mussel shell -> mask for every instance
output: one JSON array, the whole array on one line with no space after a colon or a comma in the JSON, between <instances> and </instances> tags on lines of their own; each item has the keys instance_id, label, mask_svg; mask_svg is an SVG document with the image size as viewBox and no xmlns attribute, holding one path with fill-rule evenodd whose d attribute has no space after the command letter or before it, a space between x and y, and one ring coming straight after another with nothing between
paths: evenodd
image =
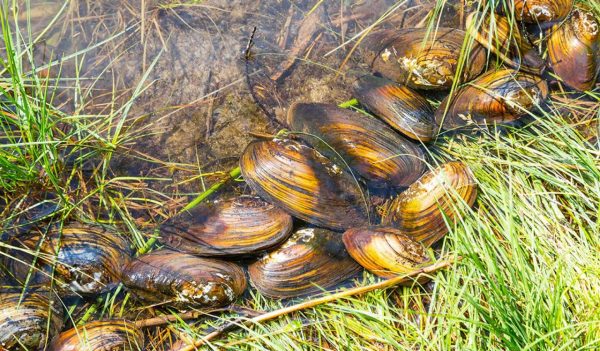
<instances>
[{"instance_id":1,"label":"mussel shell","mask_svg":"<svg viewBox=\"0 0 600 351\"><path fill-rule=\"evenodd\" d=\"M392 200L385 208L382 218L383 225L396 227L427 247L441 239L449 230L446 224L446 219L451 223L459 218L463 203L473 207L477 194L477 184L471 171L467 165L461 162L448 162L430 171L405 191Z\"/></svg>"},{"instance_id":2,"label":"mussel shell","mask_svg":"<svg viewBox=\"0 0 600 351\"><path fill-rule=\"evenodd\" d=\"M352 228L346 231L343 235L343 242L350 256L366 269L372 273L384 278L391 278L395 276L409 273L429 263L431 259L427 256L425 247L420 243L396 228L386 227L363 227L361 228Z\"/></svg>"},{"instance_id":3,"label":"mussel shell","mask_svg":"<svg viewBox=\"0 0 600 351\"><path fill-rule=\"evenodd\" d=\"M459 64L461 49L465 40L465 32L458 29L440 27L432 31L422 28L401 29L376 33L371 41L377 43L373 45L376 56L372 65L373 70L387 78L416 89L429 89L444 90L452 87ZM474 42L463 68L463 75L459 83L470 81L476 77L483 71L486 60L485 53L482 47Z\"/></svg>"},{"instance_id":4,"label":"mussel shell","mask_svg":"<svg viewBox=\"0 0 600 351\"><path fill-rule=\"evenodd\" d=\"M436 131L435 122L433 117L434 113L434 109L427 100L417 92L406 86L401 85L387 79L369 75L360 78L354 85L354 94L362 105L379 117L395 130L412 139L422 142L428 142L434 138Z\"/></svg>"},{"instance_id":5,"label":"mussel shell","mask_svg":"<svg viewBox=\"0 0 600 351\"><path fill-rule=\"evenodd\" d=\"M499 9L513 12L516 20L528 23L539 23L559 21L565 18L570 12L573 6L573 0L515 0L505 2L506 9L501 6Z\"/></svg>"},{"instance_id":6,"label":"mussel shell","mask_svg":"<svg viewBox=\"0 0 600 351\"><path fill-rule=\"evenodd\" d=\"M175 217L161 226L161 242L168 246L181 251L201 256L226 256L255 254L272 248L285 240L291 233L293 222L292 217L281 209L254 196L240 196L219 203L209 207L205 206L199 206Z\"/></svg>"},{"instance_id":7,"label":"mussel shell","mask_svg":"<svg viewBox=\"0 0 600 351\"><path fill-rule=\"evenodd\" d=\"M360 186L350 174L317 151L303 142L289 139L275 139L252 142L247 146L240 159L241 172L246 182L259 196L281 208L292 215L315 225L338 230L368 224L369 212Z\"/></svg>"},{"instance_id":8,"label":"mussel shell","mask_svg":"<svg viewBox=\"0 0 600 351\"><path fill-rule=\"evenodd\" d=\"M388 188L407 187L420 177L425 170L424 153L418 145L402 137L383 122L372 116L337 107L333 105L317 103L296 103L290 107L288 115L288 124L294 131L298 131L318 137L317 141L312 143L317 149L334 160L337 155L341 156L354 172L367 181L369 185L375 188ZM327 145L321 145L323 141Z\"/></svg>"},{"instance_id":9,"label":"mussel shell","mask_svg":"<svg viewBox=\"0 0 600 351\"><path fill-rule=\"evenodd\" d=\"M168 305L182 309L194 307L215 307L229 304L242 294L246 287L246 279L243 269L237 264L225 261L198 257L168 249L161 249L151 253L143 255L132 261L125 268L123 274L123 284L137 297L148 302Z\"/></svg>"},{"instance_id":10,"label":"mussel shell","mask_svg":"<svg viewBox=\"0 0 600 351\"><path fill-rule=\"evenodd\" d=\"M436 123L441 124L444 129L449 130L471 125L479 126L480 125L511 122L525 115L539 105L548 97L548 84L540 77L507 69L498 71L489 71L474 81L460 89L455 93L445 98L440 105L435 115Z\"/></svg>"},{"instance_id":11,"label":"mussel shell","mask_svg":"<svg viewBox=\"0 0 600 351\"><path fill-rule=\"evenodd\" d=\"M580 6L576 6L569 19L562 24L556 24L552 29L552 33L548 40L548 57L549 63L555 73L569 86L580 91L592 90L600 73L600 23L592 11Z\"/></svg>"},{"instance_id":12,"label":"mussel shell","mask_svg":"<svg viewBox=\"0 0 600 351\"><path fill-rule=\"evenodd\" d=\"M134 323L126 320L108 320L104 321L96 321L62 332L52 343L49 351L85 351L108 350L131 351L144 350L144 346L145 342L143 333Z\"/></svg>"},{"instance_id":13,"label":"mussel shell","mask_svg":"<svg viewBox=\"0 0 600 351\"><path fill-rule=\"evenodd\" d=\"M482 45L497 56L508 65L514 68L538 75L543 73L545 69L545 62L541 57L536 50L521 33L515 23L511 24L506 17L491 13L473 12L467 17L466 24L467 31Z\"/></svg>"},{"instance_id":14,"label":"mussel shell","mask_svg":"<svg viewBox=\"0 0 600 351\"><path fill-rule=\"evenodd\" d=\"M43 349L60 330L63 325L63 310L62 305L49 291L21 292L11 292L3 291L0 295L0 343L0 349L12 350L22 348L30 350L34 350Z\"/></svg>"},{"instance_id":15,"label":"mussel shell","mask_svg":"<svg viewBox=\"0 0 600 351\"><path fill-rule=\"evenodd\" d=\"M325 229L315 228L303 228L296 231L283 246L265 256L256 262L250 265L248 270L252 285L264 295L274 298L287 298L303 296L334 287L358 273L361 268L347 253L342 242L340 234Z\"/></svg>"},{"instance_id":16,"label":"mussel shell","mask_svg":"<svg viewBox=\"0 0 600 351\"><path fill-rule=\"evenodd\" d=\"M87 295L92 295L104 292L109 290L118 284L122 267L130 260L132 252L129 242L126 237L109 227L76 223L66 225L61 229L53 229L45 235L34 233L15 237L10 244L14 247L6 261L5 266L17 281L22 283L26 281L30 284L50 284L52 275L55 279L56 285L62 296Z\"/></svg>"}]
</instances>

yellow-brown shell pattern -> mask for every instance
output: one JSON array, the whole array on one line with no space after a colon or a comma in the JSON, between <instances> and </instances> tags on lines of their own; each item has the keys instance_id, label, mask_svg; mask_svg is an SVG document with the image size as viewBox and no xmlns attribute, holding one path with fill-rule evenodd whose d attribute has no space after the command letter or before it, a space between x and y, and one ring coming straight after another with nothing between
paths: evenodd
<instances>
[{"instance_id":1,"label":"yellow-brown shell pattern","mask_svg":"<svg viewBox=\"0 0 600 351\"><path fill-rule=\"evenodd\" d=\"M106 320L90 322L84 325L73 328L63 332L53 341L50 350L55 351L89 351L106 350L131 351L144 350L145 341L142 331L132 322L125 320Z\"/></svg>"}]
</instances>

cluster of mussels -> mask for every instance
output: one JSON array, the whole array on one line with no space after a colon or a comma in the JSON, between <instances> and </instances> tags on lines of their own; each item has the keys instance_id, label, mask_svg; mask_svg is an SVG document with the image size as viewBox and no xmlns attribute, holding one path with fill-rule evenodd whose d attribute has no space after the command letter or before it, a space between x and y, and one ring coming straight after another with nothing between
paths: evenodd
<instances>
[{"instance_id":1,"label":"cluster of mussels","mask_svg":"<svg viewBox=\"0 0 600 351\"><path fill-rule=\"evenodd\" d=\"M593 88L600 68L598 21L587 8L574 6L570 0L513 0L514 16L523 28L513 27L501 8L495 13L472 13L468 18L467 31L441 27L431 33L424 29L385 30L374 34L373 70L380 75L359 78L353 92L368 114L325 104L297 103L289 108L287 122L291 132L249 144L241 156L240 165L244 179L256 195L240 196L182 213L160 226L160 241L164 247L134 259L129 241L112 227L74 223L42 233L32 233L12 237L2 266L16 288L0 293L0 349L44 349L48 344L51 350L143 349L144 338L134 322L123 320L96 321L62 332L65 314L61 300L73 296L94 297L122 283L135 297L150 304L165 305L178 309L217 307L233 303L247 288L246 274L239 261L249 262L247 272L252 285L266 297L281 298L304 296L334 287L359 272L362 267L384 279L409 272L430 263L434 257L427 249L449 232L447 224L457 220L463 207L474 205L477 192L476 181L466 164L452 161L428 170L424 146L440 131L475 125L511 122L529 113L547 97L550 88L542 77L547 65L572 89L585 90ZM548 62L544 62L521 29L547 27ZM447 90L454 85L460 86L456 93L447 97L436 111L417 90ZM382 190L396 194L376 211L367 194ZM482 73L490 52L510 67ZM469 52L460 54L468 38L474 38Z\"/></svg>"}]
</instances>

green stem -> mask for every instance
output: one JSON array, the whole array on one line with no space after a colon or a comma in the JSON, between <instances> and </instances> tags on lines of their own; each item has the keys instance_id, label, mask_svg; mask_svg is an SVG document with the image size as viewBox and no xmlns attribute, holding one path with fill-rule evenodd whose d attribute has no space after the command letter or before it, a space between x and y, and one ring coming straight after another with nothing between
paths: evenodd
<instances>
[{"instance_id":1,"label":"green stem","mask_svg":"<svg viewBox=\"0 0 600 351\"><path fill-rule=\"evenodd\" d=\"M358 103L359 103L357 99L353 98L353 99L346 101L338 105L341 108L347 108L358 105Z\"/></svg>"},{"instance_id":2,"label":"green stem","mask_svg":"<svg viewBox=\"0 0 600 351\"><path fill-rule=\"evenodd\" d=\"M239 166L230 171L228 177L221 180L214 184L208 189L202 193L198 196L192 201L183 208L181 212L189 210L193 208L203 201L218 190L221 187L229 181L238 178L241 174L241 170Z\"/></svg>"}]
</instances>

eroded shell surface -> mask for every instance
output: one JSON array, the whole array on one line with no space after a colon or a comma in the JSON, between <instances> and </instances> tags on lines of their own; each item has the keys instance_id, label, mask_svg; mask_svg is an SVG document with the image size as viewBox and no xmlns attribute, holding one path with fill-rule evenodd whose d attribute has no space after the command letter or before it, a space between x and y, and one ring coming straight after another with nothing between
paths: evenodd
<instances>
[{"instance_id":1,"label":"eroded shell surface","mask_svg":"<svg viewBox=\"0 0 600 351\"><path fill-rule=\"evenodd\" d=\"M355 95L361 104L384 121L395 130L416 141L425 142L432 140L436 132L434 117L434 109L427 100L417 92L406 86L398 84L392 81L387 79L369 75L361 77L354 85L354 91Z\"/></svg>"},{"instance_id":2,"label":"eroded shell surface","mask_svg":"<svg viewBox=\"0 0 600 351\"><path fill-rule=\"evenodd\" d=\"M389 203L382 217L383 225L395 227L420 242L427 247L441 239L449 230L446 224L446 218L450 224L460 218L461 212L465 207L464 205L473 206L477 195L477 185L474 177L468 166L461 162L448 162L430 171L424 175L404 192L400 194Z\"/></svg>"},{"instance_id":3,"label":"eroded shell surface","mask_svg":"<svg viewBox=\"0 0 600 351\"><path fill-rule=\"evenodd\" d=\"M253 142L247 146L240 159L241 172L246 182L259 196L294 216L315 225L338 230L368 224L369 212L365 197L360 186L350 174L314 149L302 142L289 139L273 139Z\"/></svg>"},{"instance_id":4,"label":"eroded shell surface","mask_svg":"<svg viewBox=\"0 0 600 351\"><path fill-rule=\"evenodd\" d=\"M540 105L548 97L548 84L540 77L508 69L497 71L489 71L474 81L458 90L456 93L445 98L440 105L435 115L436 123L440 124L444 129L449 130L472 125L477 126L489 124L512 122L527 114Z\"/></svg>"},{"instance_id":5,"label":"eroded shell surface","mask_svg":"<svg viewBox=\"0 0 600 351\"><path fill-rule=\"evenodd\" d=\"M360 266L347 254L341 239L341 234L324 229L316 228L302 228L295 232L282 247L266 255L256 262L250 265L248 270L252 284L264 295L275 298L287 298L307 295L320 292L324 289L332 288L353 276L360 271Z\"/></svg>"},{"instance_id":6,"label":"eroded shell surface","mask_svg":"<svg viewBox=\"0 0 600 351\"><path fill-rule=\"evenodd\" d=\"M315 103L296 103L290 107L288 115L288 124L293 130L309 134L318 138L306 137L316 148L334 160L337 155L341 156L343 160L340 165L347 163L354 172L367 181L369 185L375 188L391 188L406 187L413 183L425 171L424 153L418 145L398 134L383 122L372 116L340 108L334 105Z\"/></svg>"},{"instance_id":7,"label":"eroded shell surface","mask_svg":"<svg viewBox=\"0 0 600 351\"><path fill-rule=\"evenodd\" d=\"M195 307L213 307L226 305L234 301L246 289L246 280L245 275L241 267L235 263L214 259L202 258L168 249L161 249L151 253L143 255L132 261L125 267L122 280L124 285L137 297L148 302L158 304L164 304L181 309Z\"/></svg>"},{"instance_id":8,"label":"eroded shell surface","mask_svg":"<svg viewBox=\"0 0 600 351\"><path fill-rule=\"evenodd\" d=\"M89 351L108 350L131 351L144 350L144 336L141 330L132 322L125 320L108 320L104 321L95 321L73 328L61 333L53 342L49 351Z\"/></svg>"},{"instance_id":9,"label":"eroded shell surface","mask_svg":"<svg viewBox=\"0 0 600 351\"><path fill-rule=\"evenodd\" d=\"M565 18L570 12L573 6L573 0L513 0L511 1L501 2L505 7L499 9L505 12L510 11L515 14L515 19L529 23L539 23L559 21Z\"/></svg>"},{"instance_id":10,"label":"eroded shell surface","mask_svg":"<svg viewBox=\"0 0 600 351\"><path fill-rule=\"evenodd\" d=\"M592 11L584 7L576 6L569 19L562 24L556 24L552 29L548 42L548 57L549 63L553 70L568 86L581 91L591 90L594 86L600 73L600 23Z\"/></svg>"},{"instance_id":11,"label":"eroded shell surface","mask_svg":"<svg viewBox=\"0 0 600 351\"><path fill-rule=\"evenodd\" d=\"M476 77L483 71L486 61L485 53L482 47L476 43L470 43L472 48L464 60L464 65L460 64L462 48L465 41L465 32L459 29L445 28L439 28L430 32L425 28L402 29L390 31L383 31L375 34L370 42L374 43L371 48L375 53L375 58L372 65L373 70L387 78L416 89L435 89L439 90L448 89L452 87L457 70L462 67L463 73L459 83L470 81Z\"/></svg>"},{"instance_id":12,"label":"eroded shell surface","mask_svg":"<svg viewBox=\"0 0 600 351\"><path fill-rule=\"evenodd\" d=\"M272 248L285 240L291 232L293 221L291 216L277 207L254 196L240 196L209 206L199 206L181 214L165 223L161 227L161 242L180 251L202 256L214 256L252 255Z\"/></svg>"},{"instance_id":13,"label":"eroded shell surface","mask_svg":"<svg viewBox=\"0 0 600 351\"><path fill-rule=\"evenodd\" d=\"M391 278L395 276L409 273L429 263L430 259L427 255L423 245L395 228L387 227L365 227L361 228L352 228L346 231L343 236L343 240L348 253L362 266L372 273L384 278Z\"/></svg>"}]
</instances>

